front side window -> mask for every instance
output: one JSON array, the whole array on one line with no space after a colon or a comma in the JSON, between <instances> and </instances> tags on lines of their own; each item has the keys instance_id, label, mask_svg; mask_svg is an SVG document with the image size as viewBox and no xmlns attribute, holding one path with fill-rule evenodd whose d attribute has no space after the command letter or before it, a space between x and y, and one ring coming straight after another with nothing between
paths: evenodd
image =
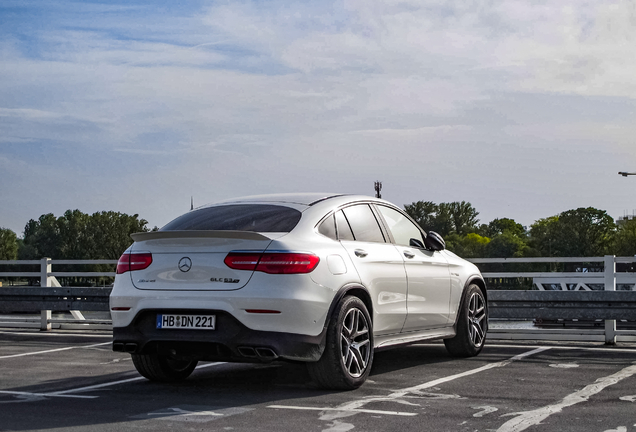
<instances>
[{"instance_id":1,"label":"front side window","mask_svg":"<svg viewBox=\"0 0 636 432\"><path fill-rule=\"evenodd\" d=\"M424 244L422 234L418 227L405 216L396 210L379 204L377 207L387 223L390 231L394 239L396 245L411 246L410 239L415 239Z\"/></svg>"},{"instance_id":2,"label":"front side window","mask_svg":"<svg viewBox=\"0 0 636 432\"><path fill-rule=\"evenodd\" d=\"M209 207L200 209L189 212L173 220L163 227L160 231L193 230L230 230L260 232L290 232L300 220L301 212L293 208L276 205L246 204L237 204Z\"/></svg>"},{"instance_id":3,"label":"front side window","mask_svg":"<svg viewBox=\"0 0 636 432\"><path fill-rule=\"evenodd\" d=\"M365 204L360 204L344 208L342 211L348 221L356 241L375 242L385 242L385 240L379 225L369 205Z\"/></svg>"}]
</instances>

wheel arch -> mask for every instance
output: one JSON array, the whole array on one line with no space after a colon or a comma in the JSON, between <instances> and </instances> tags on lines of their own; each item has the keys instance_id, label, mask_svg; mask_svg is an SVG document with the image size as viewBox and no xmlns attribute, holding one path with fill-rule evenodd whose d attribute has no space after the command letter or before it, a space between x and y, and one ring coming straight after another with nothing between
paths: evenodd
<instances>
[{"instance_id":1,"label":"wheel arch","mask_svg":"<svg viewBox=\"0 0 636 432\"><path fill-rule=\"evenodd\" d=\"M350 284L342 287L338 290L332 301L328 311L327 318L325 321L324 328L327 328L332 317L335 309L339 302L347 295L352 295L359 298L364 303L366 307L373 324L373 304L371 296L368 291L363 285L357 284Z\"/></svg>"},{"instance_id":2,"label":"wheel arch","mask_svg":"<svg viewBox=\"0 0 636 432\"><path fill-rule=\"evenodd\" d=\"M485 282L481 276L476 274L469 277L466 282L463 288L459 305L458 311L461 311L466 300L466 296L467 288L472 284L479 286L483 293L486 305L487 317L488 315L488 291ZM455 322L453 327L456 328L459 317L459 313L457 313L455 318ZM486 331L488 326L488 320L486 323Z\"/></svg>"}]
</instances>

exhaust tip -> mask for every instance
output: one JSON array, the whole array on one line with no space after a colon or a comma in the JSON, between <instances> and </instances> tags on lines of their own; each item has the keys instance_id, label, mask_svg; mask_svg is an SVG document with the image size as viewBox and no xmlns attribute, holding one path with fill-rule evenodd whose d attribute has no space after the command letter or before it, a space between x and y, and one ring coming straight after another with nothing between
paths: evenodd
<instances>
[{"instance_id":1,"label":"exhaust tip","mask_svg":"<svg viewBox=\"0 0 636 432\"><path fill-rule=\"evenodd\" d=\"M123 343L118 342L114 342L112 346L112 350L116 352L125 352L124 345Z\"/></svg>"},{"instance_id":2,"label":"exhaust tip","mask_svg":"<svg viewBox=\"0 0 636 432\"><path fill-rule=\"evenodd\" d=\"M272 349L263 347L259 347L255 349L255 350L259 357L267 359L274 359L278 357L278 356Z\"/></svg>"},{"instance_id":3,"label":"exhaust tip","mask_svg":"<svg viewBox=\"0 0 636 432\"><path fill-rule=\"evenodd\" d=\"M245 357L254 358L258 357L258 355L256 351L253 347L238 347L238 351L241 355Z\"/></svg>"},{"instance_id":4,"label":"exhaust tip","mask_svg":"<svg viewBox=\"0 0 636 432\"><path fill-rule=\"evenodd\" d=\"M135 343L126 343L124 346L124 351L129 353L133 353L138 350L137 349L138 345Z\"/></svg>"}]
</instances>

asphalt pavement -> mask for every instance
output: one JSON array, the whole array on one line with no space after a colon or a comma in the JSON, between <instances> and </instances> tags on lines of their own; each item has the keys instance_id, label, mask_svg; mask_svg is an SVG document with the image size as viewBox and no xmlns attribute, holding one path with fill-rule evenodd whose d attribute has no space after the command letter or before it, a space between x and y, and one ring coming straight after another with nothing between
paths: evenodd
<instances>
[{"instance_id":1,"label":"asphalt pavement","mask_svg":"<svg viewBox=\"0 0 636 432\"><path fill-rule=\"evenodd\" d=\"M321 391L311 381L303 365L286 363L252 364L202 363L187 381L169 384L149 382L137 374L128 354L111 352L110 334L105 332L43 332L0 328L0 431L118 431L123 430L156 431L329 431L334 432L357 431L553 431L636 432L636 345L610 347L598 344L488 343L479 357L464 359L449 358L442 343L418 344L377 353L370 378L360 389L344 392Z\"/></svg>"}]
</instances>

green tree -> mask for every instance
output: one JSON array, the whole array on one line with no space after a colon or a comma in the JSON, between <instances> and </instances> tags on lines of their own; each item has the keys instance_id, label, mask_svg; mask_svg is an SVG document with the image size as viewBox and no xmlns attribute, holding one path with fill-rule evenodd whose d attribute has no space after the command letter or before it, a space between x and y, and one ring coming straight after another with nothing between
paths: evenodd
<instances>
[{"instance_id":1,"label":"green tree","mask_svg":"<svg viewBox=\"0 0 636 432\"><path fill-rule=\"evenodd\" d=\"M609 252L612 244L616 228L613 218L604 211L589 207L565 211L556 216L538 220L531 227L530 232L531 244L545 256L577 257L592 256L601 256Z\"/></svg>"},{"instance_id":2,"label":"green tree","mask_svg":"<svg viewBox=\"0 0 636 432\"><path fill-rule=\"evenodd\" d=\"M452 233L458 234L454 228L451 212L450 203L440 203L432 224L430 230L431 230L436 232L444 237L448 237Z\"/></svg>"},{"instance_id":3,"label":"green tree","mask_svg":"<svg viewBox=\"0 0 636 432\"><path fill-rule=\"evenodd\" d=\"M636 255L636 218L631 220L626 220L618 225L612 249L612 253L618 256L631 256Z\"/></svg>"},{"instance_id":4,"label":"green tree","mask_svg":"<svg viewBox=\"0 0 636 432\"><path fill-rule=\"evenodd\" d=\"M40 216L37 221L32 219L27 222L24 231L24 241L23 246L19 252L19 258L23 260L34 259L38 259L43 257L58 258L63 258L61 251L61 237L57 218L51 213Z\"/></svg>"},{"instance_id":5,"label":"green tree","mask_svg":"<svg viewBox=\"0 0 636 432\"><path fill-rule=\"evenodd\" d=\"M404 206L406 213L418 223L419 226L428 231L432 229L438 209L438 205L430 201L418 201Z\"/></svg>"},{"instance_id":6,"label":"green tree","mask_svg":"<svg viewBox=\"0 0 636 432\"><path fill-rule=\"evenodd\" d=\"M464 235L475 230L478 221L477 216L479 213L474 209L470 203L464 201L460 202L442 203L438 204L428 201L419 201L405 206L405 211L423 228L427 231L434 231L445 237L453 233Z\"/></svg>"},{"instance_id":7,"label":"green tree","mask_svg":"<svg viewBox=\"0 0 636 432\"><path fill-rule=\"evenodd\" d=\"M13 260L17 258L18 247L17 238L16 234L12 230L4 228L0 228L0 260Z\"/></svg>"},{"instance_id":8,"label":"green tree","mask_svg":"<svg viewBox=\"0 0 636 432\"><path fill-rule=\"evenodd\" d=\"M44 257L48 257L56 259L118 259L123 252L133 242L129 235L135 232L141 232L148 231L146 219L139 219L138 215L129 215L113 211L97 213L89 215L77 210L68 210L64 215L57 218L52 214L43 215L36 221L30 219L25 228L23 245L20 251L20 259L38 259Z\"/></svg>"},{"instance_id":9,"label":"green tree","mask_svg":"<svg viewBox=\"0 0 636 432\"><path fill-rule=\"evenodd\" d=\"M456 233L451 233L446 240L447 248L459 256L465 258L474 258L486 256L486 251L491 239L479 235L475 233L469 233L463 236Z\"/></svg>"},{"instance_id":10,"label":"green tree","mask_svg":"<svg viewBox=\"0 0 636 432\"><path fill-rule=\"evenodd\" d=\"M146 232L150 230L146 227L148 222L144 219L139 219L138 215L129 215L117 212L110 211L106 212L95 213L91 216L87 226L87 230L91 237L91 241L89 255L94 259L118 259L125 250L133 243L130 234L138 232Z\"/></svg>"},{"instance_id":11,"label":"green tree","mask_svg":"<svg viewBox=\"0 0 636 432\"><path fill-rule=\"evenodd\" d=\"M506 232L511 234L520 238L526 238L526 228L512 219L506 218L493 219L489 224L482 224L479 229L479 233L482 235L493 238Z\"/></svg>"},{"instance_id":12,"label":"green tree","mask_svg":"<svg viewBox=\"0 0 636 432\"><path fill-rule=\"evenodd\" d=\"M502 233L492 238L485 249L485 257L498 258L523 257L526 256L530 249L524 240L511 232L506 230Z\"/></svg>"}]
</instances>

